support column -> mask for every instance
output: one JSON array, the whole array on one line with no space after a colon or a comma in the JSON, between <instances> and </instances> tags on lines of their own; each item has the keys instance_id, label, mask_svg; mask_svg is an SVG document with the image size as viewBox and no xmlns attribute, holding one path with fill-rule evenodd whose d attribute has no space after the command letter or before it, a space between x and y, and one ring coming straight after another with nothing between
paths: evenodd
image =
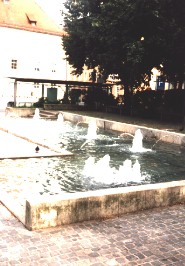
<instances>
[{"instance_id":1,"label":"support column","mask_svg":"<svg viewBox=\"0 0 185 266\"><path fill-rule=\"evenodd\" d=\"M42 98L44 98L44 84L42 84Z\"/></svg>"},{"instance_id":2,"label":"support column","mask_svg":"<svg viewBox=\"0 0 185 266\"><path fill-rule=\"evenodd\" d=\"M14 107L16 107L17 103L16 99L17 97L17 80L15 80L14 85Z\"/></svg>"}]
</instances>

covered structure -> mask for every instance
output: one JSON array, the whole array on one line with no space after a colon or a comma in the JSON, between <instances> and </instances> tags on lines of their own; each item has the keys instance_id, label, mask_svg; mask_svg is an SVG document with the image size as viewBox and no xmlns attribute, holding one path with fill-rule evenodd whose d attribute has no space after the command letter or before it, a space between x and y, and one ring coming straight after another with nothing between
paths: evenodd
<instances>
[{"instance_id":1,"label":"covered structure","mask_svg":"<svg viewBox=\"0 0 185 266\"><path fill-rule=\"evenodd\" d=\"M44 97L44 88L45 84L49 84L60 85L62 84L66 86L66 92L68 93L70 86L72 86L78 88L93 88L91 89L100 88L106 89L111 92L113 84L107 83L100 83L88 82L76 81L72 81L53 79L35 78L29 78L13 77L9 77L9 79L14 80L14 107L18 106L17 105L17 84L18 82L29 83L27 82L33 83L37 83L42 84L42 88L41 97Z\"/></svg>"}]
</instances>

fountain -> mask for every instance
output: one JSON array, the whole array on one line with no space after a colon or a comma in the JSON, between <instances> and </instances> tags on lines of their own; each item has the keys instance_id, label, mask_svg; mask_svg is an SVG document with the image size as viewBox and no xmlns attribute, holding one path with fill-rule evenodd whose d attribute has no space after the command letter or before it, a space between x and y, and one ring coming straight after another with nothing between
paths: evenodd
<instances>
[{"instance_id":1,"label":"fountain","mask_svg":"<svg viewBox=\"0 0 185 266\"><path fill-rule=\"evenodd\" d=\"M143 141L142 130L136 130L132 141L124 141L117 136L115 132L99 129L97 135L97 127L95 118L88 121L88 128L82 127L77 128L75 124L65 121L62 117L53 121L40 120L37 124L37 132L42 133L43 140L39 136L39 140L47 144L52 138L56 145L56 149L65 149L74 154L74 157L48 157L17 160L13 161L3 160L0 163L1 180L3 180L3 189L6 190L6 184L8 184L8 190L11 187L17 187L19 191L15 197L19 198L22 194L32 206L37 206L33 201L38 198L40 203L42 199L47 201L49 197L71 197L77 197L78 193L87 193L91 195L92 191L99 191L105 188L109 191L109 189L122 188L122 191L134 191L127 188L144 184L144 185L151 184L173 180L183 180L184 172L183 162L184 154L176 144L171 144L172 148L163 143L154 151L148 148L152 146L151 141ZM1 121L1 126L3 122L9 132L15 130L19 134L25 134L29 139L33 135L31 129L35 123L35 119L20 119L14 119L14 123L8 123ZM176 166L174 163L174 150L176 157ZM84 145L84 138L86 143L91 145ZM179 170L181 174L177 176ZM83 146L83 150L79 148ZM13 192L16 193L16 188Z\"/></svg>"},{"instance_id":2,"label":"fountain","mask_svg":"<svg viewBox=\"0 0 185 266\"><path fill-rule=\"evenodd\" d=\"M143 137L142 133L140 129L137 129L134 136L133 137L132 148L131 146L130 151L132 151L134 153L140 153L144 152L151 151L151 149L147 149L143 147Z\"/></svg>"},{"instance_id":3,"label":"fountain","mask_svg":"<svg viewBox=\"0 0 185 266\"><path fill-rule=\"evenodd\" d=\"M97 132L97 127L95 119L91 119L88 124L88 128L84 127L77 128L74 124L64 121L63 115L59 114L57 121L47 121L43 119L38 121L22 118L16 119L12 119L8 123L4 124L10 132L16 131L18 135L28 139L32 139L36 146L43 147L49 147L54 151L67 150L74 154L75 160L67 158L43 159L49 163L45 170L45 163L42 167L42 161L40 167L50 179L54 174L59 181L60 191L72 192L103 188L101 187L129 186L133 184L141 184L153 182L163 179L160 168L168 167L166 156L169 154L165 151L158 163L156 156L156 152L150 149L151 143L144 143L149 147L143 147L143 136L140 129L136 130L132 142L125 142L112 132L106 132L102 129ZM50 193L46 182L43 186L42 194ZM43 172L38 173L38 179ZM157 152L160 156L161 150ZM148 151L150 151L150 158L148 155ZM159 163L164 162L161 167ZM68 184L66 188L66 179ZM41 154L39 150L38 155Z\"/></svg>"},{"instance_id":4,"label":"fountain","mask_svg":"<svg viewBox=\"0 0 185 266\"><path fill-rule=\"evenodd\" d=\"M35 113L33 117L35 119L40 119L40 112L39 108L36 108L35 111Z\"/></svg>"},{"instance_id":5,"label":"fountain","mask_svg":"<svg viewBox=\"0 0 185 266\"><path fill-rule=\"evenodd\" d=\"M62 113L59 113L57 119L57 121L63 123L64 122L64 118Z\"/></svg>"},{"instance_id":6,"label":"fountain","mask_svg":"<svg viewBox=\"0 0 185 266\"><path fill-rule=\"evenodd\" d=\"M110 160L110 156L107 154L101 158L95 163L95 158L91 157L90 157L85 161L85 165L83 170L82 172L85 177L89 177L93 179L93 182L100 183L109 184L113 183L114 177L114 168L112 169L109 164ZM103 168L103 173L102 171Z\"/></svg>"},{"instance_id":7,"label":"fountain","mask_svg":"<svg viewBox=\"0 0 185 266\"><path fill-rule=\"evenodd\" d=\"M137 183L142 181L145 177L141 177L140 165L137 159L133 166L132 165L132 161L127 159L123 162L123 165L120 165L118 170L115 169L110 167L110 157L107 153L105 156L100 159L95 163L95 158L91 157L90 157L85 161L85 165L82 173L85 177L89 177L92 178L93 182L106 184L117 184L122 185L120 184L125 184L125 185L131 182ZM103 173L102 171L103 168Z\"/></svg>"},{"instance_id":8,"label":"fountain","mask_svg":"<svg viewBox=\"0 0 185 266\"><path fill-rule=\"evenodd\" d=\"M82 145L80 148L81 149L87 144L93 140L95 140L97 137L97 127L96 122L95 120L91 120L88 125L88 130L86 138L87 139Z\"/></svg>"},{"instance_id":9,"label":"fountain","mask_svg":"<svg viewBox=\"0 0 185 266\"><path fill-rule=\"evenodd\" d=\"M97 138L97 129L96 120L91 120L89 123L87 135L87 140L91 140L90 141Z\"/></svg>"},{"instance_id":10,"label":"fountain","mask_svg":"<svg viewBox=\"0 0 185 266\"><path fill-rule=\"evenodd\" d=\"M116 181L119 185L122 181L122 183L127 184L131 182L138 183L140 183L145 177L141 175L140 165L137 159L136 160L134 164L132 166L132 161L128 159L127 159L122 163L124 164L119 167L119 170L116 177Z\"/></svg>"},{"instance_id":11,"label":"fountain","mask_svg":"<svg viewBox=\"0 0 185 266\"><path fill-rule=\"evenodd\" d=\"M140 129L137 129L135 133L135 137L134 135L132 146L131 151L136 152L141 152L143 149L143 136Z\"/></svg>"}]
</instances>

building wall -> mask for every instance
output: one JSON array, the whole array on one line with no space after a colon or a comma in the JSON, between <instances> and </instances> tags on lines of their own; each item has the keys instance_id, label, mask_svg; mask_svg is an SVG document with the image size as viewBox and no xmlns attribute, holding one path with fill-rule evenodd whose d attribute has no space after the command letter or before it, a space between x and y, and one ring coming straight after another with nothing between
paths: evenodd
<instances>
[{"instance_id":1,"label":"building wall","mask_svg":"<svg viewBox=\"0 0 185 266\"><path fill-rule=\"evenodd\" d=\"M66 80L66 64L65 55L61 43L61 37L57 36L33 32L31 32L10 28L0 27L0 67L0 108L5 108L8 102L13 101L14 87L14 80L9 79L8 77L31 78L55 79ZM41 96L42 90L41 85L30 83L18 83L17 96L17 102L36 102ZM12 60L17 60L17 69L12 69ZM45 91L47 91L47 86L45 86ZM51 83L47 85L51 87Z\"/></svg>"}]
</instances>

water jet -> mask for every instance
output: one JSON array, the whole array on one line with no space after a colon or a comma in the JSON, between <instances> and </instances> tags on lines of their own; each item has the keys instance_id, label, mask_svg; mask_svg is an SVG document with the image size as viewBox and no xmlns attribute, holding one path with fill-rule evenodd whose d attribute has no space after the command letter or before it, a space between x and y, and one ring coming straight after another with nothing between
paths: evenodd
<instances>
[{"instance_id":1,"label":"water jet","mask_svg":"<svg viewBox=\"0 0 185 266\"><path fill-rule=\"evenodd\" d=\"M33 117L35 119L40 119L40 112L39 108L36 108L35 111L35 113Z\"/></svg>"}]
</instances>

